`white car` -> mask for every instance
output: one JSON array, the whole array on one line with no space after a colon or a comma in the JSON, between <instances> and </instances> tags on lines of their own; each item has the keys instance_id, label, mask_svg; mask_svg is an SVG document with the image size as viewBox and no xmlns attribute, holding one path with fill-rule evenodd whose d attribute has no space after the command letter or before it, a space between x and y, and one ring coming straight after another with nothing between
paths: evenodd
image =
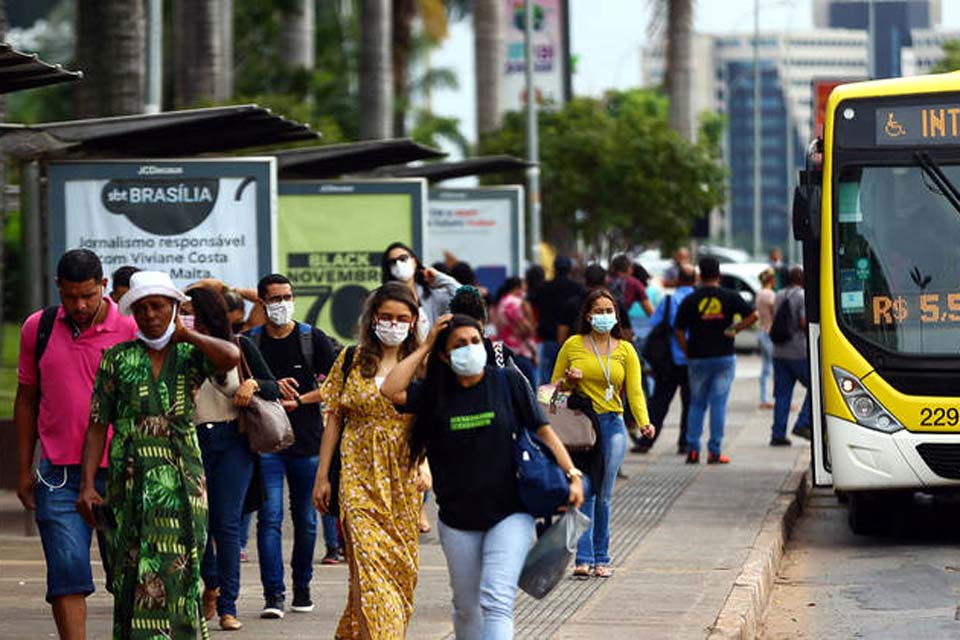
<instances>
[{"instance_id":1,"label":"white car","mask_svg":"<svg viewBox=\"0 0 960 640\"><path fill-rule=\"evenodd\" d=\"M748 262L744 263L724 263L720 264L721 278L721 286L731 289L739 293L744 300L755 307L757 294L762 287L759 277L762 272L770 266L766 263L758 262ZM737 335L735 342L738 351L755 351L759 350L756 324L752 328Z\"/></svg>"}]
</instances>

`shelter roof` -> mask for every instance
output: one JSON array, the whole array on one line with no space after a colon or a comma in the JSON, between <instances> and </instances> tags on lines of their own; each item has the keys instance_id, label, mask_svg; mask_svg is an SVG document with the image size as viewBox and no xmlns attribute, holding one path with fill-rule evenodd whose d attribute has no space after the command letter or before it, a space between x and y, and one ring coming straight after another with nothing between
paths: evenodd
<instances>
[{"instance_id":1,"label":"shelter roof","mask_svg":"<svg viewBox=\"0 0 960 640\"><path fill-rule=\"evenodd\" d=\"M60 66L44 62L35 54L29 54L18 51L6 42L0 42L0 95L16 91L35 88L60 83L80 80L83 76L82 72L68 71Z\"/></svg>"},{"instance_id":2,"label":"shelter roof","mask_svg":"<svg viewBox=\"0 0 960 640\"><path fill-rule=\"evenodd\" d=\"M528 162L511 155L493 155L470 158L462 160L430 163L416 166L387 167L378 172L382 175L388 175L394 177L420 177L425 178L432 182L437 182L449 179L467 176L492 174L513 172L526 169L532 165Z\"/></svg>"},{"instance_id":3,"label":"shelter roof","mask_svg":"<svg viewBox=\"0 0 960 640\"><path fill-rule=\"evenodd\" d=\"M118 157L147 157L154 158L188 156L206 153L226 152L253 147L288 143L318 138L317 134L306 125L286 119L256 105L248 104L80 120L32 125L0 125L0 150L18 157L55 156L77 158Z\"/></svg>"},{"instance_id":4,"label":"shelter roof","mask_svg":"<svg viewBox=\"0 0 960 640\"><path fill-rule=\"evenodd\" d=\"M273 153L277 158L279 178L284 179L321 179L338 177L344 174L366 172L385 166L409 163L414 161L441 158L447 155L441 150L419 144L407 138L400 139L374 140L342 144L283 150Z\"/></svg>"}]
</instances>

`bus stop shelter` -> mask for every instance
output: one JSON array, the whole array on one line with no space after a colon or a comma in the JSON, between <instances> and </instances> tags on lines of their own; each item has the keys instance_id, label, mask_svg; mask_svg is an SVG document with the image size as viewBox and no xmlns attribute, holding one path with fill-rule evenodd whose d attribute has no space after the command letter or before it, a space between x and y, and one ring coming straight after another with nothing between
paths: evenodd
<instances>
[{"instance_id":1,"label":"bus stop shelter","mask_svg":"<svg viewBox=\"0 0 960 640\"><path fill-rule=\"evenodd\" d=\"M414 166L387 166L375 172L378 176L401 177L423 177L432 183L461 177L511 173L525 170L532 165L528 162L511 155L493 155L468 158L463 160L435 162Z\"/></svg>"},{"instance_id":2,"label":"bus stop shelter","mask_svg":"<svg viewBox=\"0 0 960 640\"><path fill-rule=\"evenodd\" d=\"M346 174L354 174L372 171L378 168L393 165L404 165L411 162L440 159L447 155L443 151L417 143L407 138L396 139L374 140L324 146L318 146L277 151L272 154L277 158L279 180L314 180L336 178Z\"/></svg>"}]
</instances>

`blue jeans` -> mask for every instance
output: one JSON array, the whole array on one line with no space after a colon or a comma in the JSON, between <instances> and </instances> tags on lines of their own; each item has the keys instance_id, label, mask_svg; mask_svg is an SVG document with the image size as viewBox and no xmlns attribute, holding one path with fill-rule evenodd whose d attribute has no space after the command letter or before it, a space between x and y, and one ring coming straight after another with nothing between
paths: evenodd
<instances>
[{"instance_id":1,"label":"blue jeans","mask_svg":"<svg viewBox=\"0 0 960 640\"><path fill-rule=\"evenodd\" d=\"M325 545L328 549L337 549L341 546L337 526L338 519L334 516L329 514L321 514L321 521L322 529Z\"/></svg>"},{"instance_id":2,"label":"blue jeans","mask_svg":"<svg viewBox=\"0 0 960 640\"><path fill-rule=\"evenodd\" d=\"M772 430L772 438L785 438L794 385L797 381L806 388L807 392L800 412L794 425L794 431L811 427L811 408L809 366L807 359L793 359L775 358L773 362L774 368L774 395L775 399L774 420Z\"/></svg>"},{"instance_id":3,"label":"blue jeans","mask_svg":"<svg viewBox=\"0 0 960 640\"><path fill-rule=\"evenodd\" d=\"M456 640L508 640L513 638L513 610L519 577L527 554L534 541L534 518L527 513L515 513L505 518L486 531L466 531L449 527L441 521L438 526L439 539L446 558L453 596L453 622Z\"/></svg>"},{"instance_id":4,"label":"blue jeans","mask_svg":"<svg viewBox=\"0 0 960 640\"><path fill-rule=\"evenodd\" d=\"M710 437L708 443L708 451L716 456L720 454L725 425L727 403L735 372L736 360L734 355L708 358L688 358L688 373L691 390L691 403L688 419L687 443L689 452L699 452L706 414L708 407L710 412Z\"/></svg>"},{"instance_id":5,"label":"blue jeans","mask_svg":"<svg viewBox=\"0 0 960 640\"><path fill-rule=\"evenodd\" d=\"M758 342L762 359L760 378L760 402L764 404L769 403L768 382L773 370L773 344L769 334L761 330L758 331Z\"/></svg>"},{"instance_id":6,"label":"blue jeans","mask_svg":"<svg viewBox=\"0 0 960 640\"><path fill-rule=\"evenodd\" d=\"M609 546L610 533L609 526L611 500L618 471L625 455L627 434L622 415L617 413L604 413L598 415L600 427L600 439L598 444L601 448L604 466L602 482L598 490L590 490L580 510L591 519L590 525L578 542L576 557L576 564L597 565L610 565Z\"/></svg>"},{"instance_id":7,"label":"blue jeans","mask_svg":"<svg viewBox=\"0 0 960 640\"><path fill-rule=\"evenodd\" d=\"M95 591L91 570L90 555L92 530L78 513L76 506L81 478L80 465L54 465L45 459L41 459L37 471L38 480L35 487L36 521L40 535L47 568L47 583L46 600L51 603L55 598L71 595L89 595ZM100 556L107 574L107 584L110 591L111 578L106 553L106 542L101 532L96 532ZM100 495L105 497L106 469L99 469L95 479L95 488Z\"/></svg>"},{"instance_id":8,"label":"blue jeans","mask_svg":"<svg viewBox=\"0 0 960 640\"><path fill-rule=\"evenodd\" d=\"M313 571L313 557L317 535L317 513L312 504L312 493L319 456L293 456L281 452L277 454L261 454L261 466L266 489L266 499L258 514L257 539L261 578L265 598L285 593L282 548L283 496L283 481L286 476L289 493L289 509L293 520L294 540L291 562L292 578L294 587L309 586Z\"/></svg>"},{"instance_id":9,"label":"blue jeans","mask_svg":"<svg viewBox=\"0 0 960 640\"><path fill-rule=\"evenodd\" d=\"M538 365L539 380L548 382L552 379L554 366L560 349L560 344L554 340L544 340L539 347L539 367Z\"/></svg>"},{"instance_id":10,"label":"blue jeans","mask_svg":"<svg viewBox=\"0 0 960 640\"><path fill-rule=\"evenodd\" d=\"M204 423L197 425L197 432L207 483L209 532L200 571L207 589L221 589L217 602L217 612L219 616L237 614L236 603L240 587L240 542L242 511L245 498L254 470L254 459L249 450L247 440L239 433L236 421L216 423Z\"/></svg>"}]
</instances>

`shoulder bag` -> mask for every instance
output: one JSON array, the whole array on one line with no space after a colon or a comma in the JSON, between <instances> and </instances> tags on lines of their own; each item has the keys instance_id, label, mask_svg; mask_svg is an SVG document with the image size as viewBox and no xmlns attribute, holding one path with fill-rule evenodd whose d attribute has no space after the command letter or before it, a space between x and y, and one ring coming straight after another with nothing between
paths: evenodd
<instances>
[{"instance_id":1,"label":"shoulder bag","mask_svg":"<svg viewBox=\"0 0 960 640\"><path fill-rule=\"evenodd\" d=\"M248 406L239 408L238 415L239 430L247 434L250 450L254 453L276 453L290 447L294 442L294 432L286 411L279 400L266 400L254 394ZM241 383L253 376L241 347L240 375Z\"/></svg>"},{"instance_id":2,"label":"shoulder bag","mask_svg":"<svg viewBox=\"0 0 960 640\"><path fill-rule=\"evenodd\" d=\"M496 369L498 380L510 412L513 425L514 459L517 484L518 497L526 512L536 517L547 517L557 513L558 509L567 503L569 495L569 481L547 447L533 435L526 425L519 425L513 400L513 395L507 375L503 369Z\"/></svg>"},{"instance_id":3,"label":"shoulder bag","mask_svg":"<svg viewBox=\"0 0 960 640\"><path fill-rule=\"evenodd\" d=\"M538 402L548 419L551 426L561 441L569 451L584 451L592 449L597 441L597 433L591 416L583 410L589 405L589 399L582 398L574 393L560 391L558 384L544 384L537 389Z\"/></svg>"},{"instance_id":4,"label":"shoulder bag","mask_svg":"<svg viewBox=\"0 0 960 640\"><path fill-rule=\"evenodd\" d=\"M664 314L662 319L651 331L643 345L641 356L652 368L656 374L663 376L667 374L677 366L673 361L672 342L674 333L670 318L671 314L672 296L667 294L664 304Z\"/></svg>"}]
</instances>

